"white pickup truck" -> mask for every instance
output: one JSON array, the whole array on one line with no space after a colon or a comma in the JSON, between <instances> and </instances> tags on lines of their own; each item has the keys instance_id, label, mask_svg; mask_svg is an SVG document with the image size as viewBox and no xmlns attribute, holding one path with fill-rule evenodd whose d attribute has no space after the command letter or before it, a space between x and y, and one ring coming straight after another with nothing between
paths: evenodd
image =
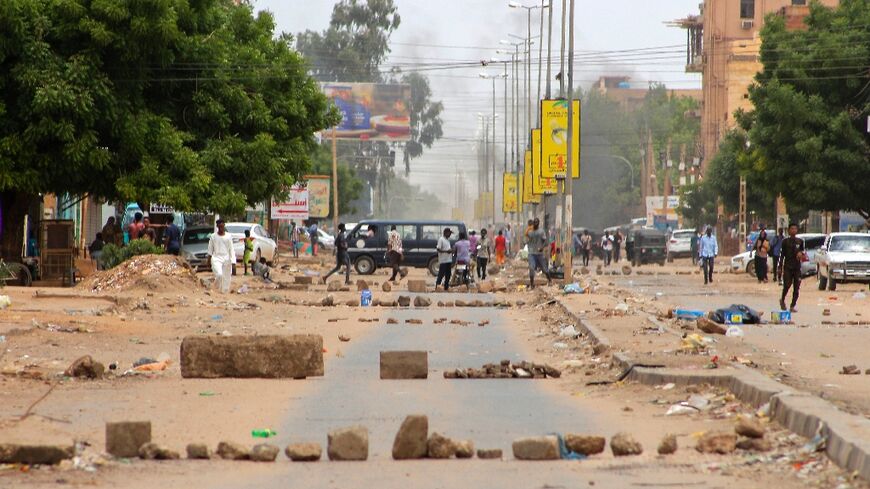
<instances>
[{"instance_id":1,"label":"white pickup truck","mask_svg":"<svg viewBox=\"0 0 870 489\"><path fill-rule=\"evenodd\" d=\"M824 244L815 254L819 290L836 290L837 283L861 283L870 284L870 234L865 233L839 232L828 235Z\"/></svg>"}]
</instances>

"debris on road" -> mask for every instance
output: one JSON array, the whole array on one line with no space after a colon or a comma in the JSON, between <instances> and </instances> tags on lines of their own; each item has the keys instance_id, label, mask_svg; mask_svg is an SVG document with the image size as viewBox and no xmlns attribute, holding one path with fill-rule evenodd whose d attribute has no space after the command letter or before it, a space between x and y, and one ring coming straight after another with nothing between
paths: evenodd
<instances>
[{"instance_id":1,"label":"debris on road","mask_svg":"<svg viewBox=\"0 0 870 489\"><path fill-rule=\"evenodd\" d=\"M357 425L333 430L328 433L328 441L327 452L329 460L338 461L362 461L367 460L368 456L369 446L368 431L365 427Z\"/></svg>"},{"instance_id":2,"label":"debris on road","mask_svg":"<svg viewBox=\"0 0 870 489\"><path fill-rule=\"evenodd\" d=\"M674 453L677 451L678 447L676 435L672 434L666 434L662 439L657 448L658 454L663 455L669 455Z\"/></svg>"},{"instance_id":3,"label":"debris on road","mask_svg":"<svg viewBox=\"0 0 870 489\"><path fill-rule=\"evenodd\" d=\"M210 449L206 444L198 443L189 443L186 448L187 458L193 460L207 460L212 458L212 453Z\"/></svg>"},{"instance_id":4,"label":"debris on road","mask_svg":"<svg viewBox=\"0 0 870 489\"><path fill-rule=\"evenodd\" d=\"M429 437L427 441L427 457L431 459L448 459L452 457L456 454L456 446L452 440L434 431Z\"/></svg>"},{"instance_id":5,"label":"debris on road","mask_svg":"<svg viewBox=\"0 0 870 489\"><path fill-rule=\"evenodd\" d=\"M97 379L102 377L105 371L105 366L101 363L96 361L89 355L85 355L74 361L65 371L63 376L72 377L78 377L92 379Z\"/></svg>"},{"instance_id":6,"label":"debris on road","mask_svg":"<svg viewBox=\"0 0 870 489\"><path fill-rule=\"evenodd\" d=\"M861 372L859 368L855 365L849 365L847 366L843 366L841 371L840 372L841 375L860 375Z\"/></svg>"},{"instance_id":7,"label":"debris on road","mask_svg":"<svg viewBox=\"0 0 870 489\"><path fill-rule=\"evenodd\" d=\"M624 432L622 433L618 433L611 438L610 444L613 455L617 457L624 456L640 455L643 451L642 445L638 442L629 434Z\"/></svg>"},{"instance_id":8,"label":"debris on road","mask_svg":"<svg viewBox=\"0 0 870 489\"><path fill-rule=\"evenodd\" d=\"M322 449L319 443L298 443L288 445L285 449L285 454L291 461L298 462L312 462L320 460L322 453Z\"/></svg>"},{"instance_id":9,"label":"debris on road","mask_svg":"<svg viewBox=\"0 0 870 489\"><path fill-rule=\"evenodd\" d=\"M512 444L512 449L514 457L518 460L530 460L534 461L551 460L560 460L559 442L557 436L549 435L551 436L530 437L522 438L515 440Z\"/></svg>"},{"instance_id":10,"label":"debris on road","mask_svg":"<svg viewBox=\"0 0 870 489\"><path fill-rule=\"evenodd\" d=\"M348 342L351 340L350 336L349 336L341 334L339 336L338 334L338 339L342 342Z\"/></svg>"},{"instance_id":11,"label":"debris on road","mask_svg":"<svg viewBox=\"0 0 870 489\"><path fill-rule=\"evenodd\" d=\"M698 441L696 446L696 450L701 453L730 454L736 449L737 437L736 433L718 432L708 432L701 436Z\"/></svg>"},{"instance_id":12,"label":"debris on road","mask_svg":"<svg viewBox=\"0 0 870 489\"><path fill-rule=\"evenodd\" d=\"M428 418L424 415L410 415L405 418L394 439L392 451L392 456L395 460L418 459L425 458L428 452Z\"/></svg>"},{"instance_id":13,"label":"debris on road","mask_svg":"<svg viewBox=\"0 0 870 489\"><path fill-rule=\"evenodd\" d=\"M232 442L223 441L218 444L216 454L221 458L227 460L249 460L251 457L251 450L240 444Z\"/></svg>"},{"instance_id":14,"label":"debris on road","mask_svg":"<svg viewBox=\"0 0 870 489\"><path fill-rule=\"evenodd\" d=\"M380 380L408 379L424 379L428 378L428 351L380 351Z\"/></svg>"},{"instance_id":15,"label":"debris on road","mask_svg":"<svg viewBox=\"0 0 870 489\"><path fill-rule=\"evenodd\" d=\"M139 457L144 460L176 460L180 458L179 453L152 442L143 444L139 449L138 452Z\"/></svg>"},{"instance_id":16,"label":"debris on road","mask_svg":"<svg viewBox=\"0 0 870 489\"><path fill-rule=\"evenodd\" d=\"M274 462L277 456L280 451L280 447L270 444L265 443L256 445L252 448L250 457L252 461L261 462Z\"/></svg>"},{"instance_id":17,"label":"debris on road","mask_svg":"<svg viewBox=\"0 0 870 489\"><path fill-rule=\"evenodd\" d=\"M484 364L481 369L467 368L460 368L453 370L446 370L443 375L445 379L496 379L519 378L539 379L544 378L557 378L561 376L561 371L555 368L545 364L539 364L523 361L517 364L512 364L509 360L504 360L499 364Z\"/></svg>"},{"instance_id":18,"label":"debris on road","mask_svg":"<svg viewBox=\"0 0 870 489\"><path fill-rule=\"evenodd\" d=\"M202 286L194 271L185 260L179 257L170 255L137 255L109 270L97 272L78 285L92 292L117 291L156 290L164 291L171 289L187 290L201 288Z\"/></svg>"},{"instance_id":19,"label":"debris on road","mask_svg":"<svg viewBox=\"0 0 870 489\"><path fill-rule=\"evenodd\" d=\"M147 421L138 421L134 422L107 422L105 428L105 436L106 452L116 457L123 458L129 458L138 456L139 447L147 443L151 442L151 423Z\"/></svg>"}]
</instances>

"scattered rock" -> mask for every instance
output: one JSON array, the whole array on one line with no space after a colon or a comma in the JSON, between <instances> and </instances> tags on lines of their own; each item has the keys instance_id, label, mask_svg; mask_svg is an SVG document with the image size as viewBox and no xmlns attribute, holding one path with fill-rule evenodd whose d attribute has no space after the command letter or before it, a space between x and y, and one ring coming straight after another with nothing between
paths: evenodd
<instances>
[{"instance_id":1,"label":"scattered rock","mask_svg":"<svg viewBox=\"0 0 870 489\"><path fill-rule=\"evenodd\" d=\"M630 266L626 265L622 267L622 271L623 275L631 275L632 271L632 269Z\"/></svg>"},{"instance_id":2,"label":"scattered rock","mask_svg":"<svg viewBox=\"0 0 870 489\"><path fill-rule=\"evenodd\" d=\"M744 417L740 417L735 427L735 431L738 435L750 438L762 438L765 433L765 427L756 419Z\"/></svg>"},{"instance_id":3,"label":"scattered rock","mask_svg":"<svg viewBox=\"0 0 870 489\"><path fill-rule=\"evenodd\" d=\"M175 460L180 458L178 452L173 451L151 442L142 445L138 450L138 454L141 459L148 460Z\"/></svg>"},{"instance_id":4,"label":"scattered rock","mask_svg":"<svg viewBox=\"0 0 870 489\"><path fill-rule=\"evenodd\" d=\"M643 451L641 444L634 439L629 433L618 433L612 437L610 444L612 452L614 456L623 456L640 455Z\"/></svg>"},{"instance_id":5,"label":"scattered rock","mask_svg":"<svg viewBox=\"0 0 870 489\"><path fill-rule=\"evenodd\" d=\"M483 281L479 283L478 288L478 292L483 293L490 293L493 291L494 287L493 283L489 281Z\"/></svg>"},{"instance_id":6,"label":"scattered rock","mask_svg":"<svg viewBox=\"0 0 870 489\"><path fill-rule=\"evenodd\" d=\"M319 443L299 443L288 445L285 449L286 456L291 460L295 462L311 462L320 460L322 453L322 449Z\"/></svg>"},{"instance_id":7,"label":"scattered rock","mask_svg":"<svg viewBox=\"0 0 870 489\"><path fill-rule=\"evenodd\" d=\"M727 328L723 325L717 323L708 318L704 317L699 317L696 322L697 328L704 332L708 334L716 334L725 335Z\"/></svg>"},{"instance_id":8,"label":"scattered rock","mask_svg":"<svg viewBox=\"0 0 870 489\"><path fill-rule=\"evenodd\" d=\"M359 306L359 301L358 301L354 299L346 301L345 305L350 307L354 307Z\"/></svg>"},{"instance_id":9,"label":"scattered rock","mask_svg":"<svg viewBox=\"0 0 870 489\"><path fill-rule=\"evenodd\" d=\"M824 310L823 308L822 315L825 316L829 316L831 315L831 311L829 308L825 308Z\"/></svg>"},{"instance_id":10,"label":"scattered rock","mask_svg":"<svg viewBox=\"0 0 870 489\"><path fill-rule=\"evenodd\" d=\"M399 295L397 302L400 307L409 307L411 303L411 299L410 296Z\"/></svg>"},{"instance_id":11,"label":"scattered rock","mask_svg":"<svg viewBox=\"0 0 870 489\"><path fill-rule=\"evenodd\" d=\"M332 281L328 283L327 287L327 291L330 292L336 292L341 290L342 285L340 281Z\"/></svg>"},{"instance_id":12,"label":"scattered rock","mask_svg":"<svg viewBox=\"0 0 870 489\"><path fill-rule=\"evenodd\" d=\"M388 324L398 324L398 320L394 318L388 318L386 322Z\"/></svg>"},{"instance_id":13,"label":"scattered rock","mask_svg":"<svg viewBox=\"0 0 870 489\"><path fill-rule=\"evenodd\" d=\"M294 282L295 284L304 285L310 285L314 283L314 278L315 277L302 275L303 276L295 276L294 278Z\"/></svg>"},{"instance_id":14,"label":"scattered rock","mask_svg":"<svg viewBox=\"0 0 870 489\"><path fill-rule=\"evenodd\" d=\"M443 301L438 301L437 304L438 307L444 307L444 305L445 305Z\"/></svg>"},{"instance_id":15,"label":"scattered rock","mask_svg":"<svg viewBox=\"0 0 870 489\"><path fill-rule=\"evenodd\" d=\"M377 304L381 307L396 307L397 305L397 301L391 300L382 300Z\"/></svg>"},{"instance_id":16,"label":"scattered rock","mask_svg":"<svg viewBox=\"0 0 870 489\"><path fill-rule=\"evenodd\" d=\"M331 307L335 305L335 299L333 295L329 294L321 300L321 306L327 307Z\"/></svg>"},{"instance_id":17,"label":"scattered rock","mask_svg":"<svg viewBox=\"0 0 870 489\"><path fill-rule=\"evenodd\" d=\"M769 440L761 438L742 438L737 442L736 447L742 450L765 452L769 451L773 448L772 444Z\"/></svg>"},{"instance_id":18,"label":"scattered rock","mask_svg":"<svg viewBox=\"0 0 870 489\"><path fill-rule=\"evenodd\" d=\"M459 441L454 441L455 454L456 458L461 459L466 459L474 457L474 444L472 440L461 440Z\"/></svg>"},{"instance_id":19,"label":"scattered rock","mask_svg":"<svg viewBox=\"0 0 870 489\"><path fill-rule=\"evenodd\" d=\"M564 437L565 446L573 452L585 455L587 456L602 453L605 447L606 439L600 436L590 436L574 434L566 434Z\"/></svg>"},{"instance_id":20,"label":"scattered rock","mask_svg":"<svg viewBox=\"0 0 870 489\"><path fill-rule=\"evenodd\" d=\"M480 459L484 459L488 460L495 459L501 459L503 454L501 449L477 449L477 457Z\"/></svg>"},{"instance_id":21,"label":"scattered rock","mask_svg":"<svg viewBox=\"0 0 870 489\"><path fill-rule=\"evenodd\" d=\"M360 280L356 281L357 291L361 292L361 291L369 289L369 284L364 280Z\"/></svg>"},{"instance_id":22,"label":"scattered rock","mask_svg":"<svg viewBox=\"0 0 870 489\"><path fill-rule=\"evenodd\" d=\"M676 435L672 434L666 434L663 438L658 446L658 454L663 455L668 455L672 454L676 452L678 448Z\"/></svg>"},{"instance_id":23,"label":"scattered rock","mask_svg":"<svg viewBox=\"0 0 870 489\"><path fill-rule=\"evenodd\" d=\"M103 364L94 360L90 355L86 355L77 359L68 367L64 373L65 376L72 377L80 377L92 379L102 378L105 368Z\"/></svg>"},{"instance_id":24,"label":"scattered rock","mask_svg":"<svg viewBox=\"0 0 870 489\"><path fill-rule=\"evenodd\" d=\"M431 299L427 297L418 295L414 299L413 303L415 308L416 307L430 307L432 303Z\"/></svg>"},{"instance_id":25,"label":"scattered rock","mask_svg":"<svg viewBox=\"0 0 870 489\"><path fill-rule=\"evenodd\" d=\"M277 456L280 451L279 447L271 444L267 444L259 444L254 446L251 452L251 460L259 462L274 462Z\"/></svg>"},{"instance_id":26,"label":"scattered rock","mask_svg":"<svg viewBox=\"0 0 870 489\"><path fill-rule=\"evenodd\" d=\"M395 460L415 459L426 458L428 451L428 418L424 415L410 415L405 418L395 437L392 450L392 455Z\"/></svg>"},{"instance_id":27,"label":"scattered rock","mask_svg":"<svg viewBox=\"0 0 870 489\"><path fill-rule=\"evenodd\" d=\"M719 432L707 432L698 441L696 447L696 451L703 453L730 454L736 449L737 435L733 433Z\"/></svg>"},{"instance_id":28,"label":"scattered rock","mask_svg":"<svg viewBox=\"0 0 870 489\"><path fill-rule=\"evenodd\" d=\"M333 430L328 433L328 445L327 452L329 460L338 461L362 461L367 460L369 447L368 432L364 426L354 426Z\"/></svg>"},{"instance_id":29,"label":"scattered rock","mask_svg":"<svg viewBox=\"0 0 870 489\"><path fill-rule=\"evenodd\" d=\"M589 275L590 271L589 268L584 266L585 267L581 267L580 272L583 275Z\"/></svg>"},{"instance_id":30,"label":"scattered rock","mask_svg":"<svg viewBox=\"0 0 870 489\"><path fill-rule=\"evenodd\" d=\"M212 455L211 451L206 444L195 443L187 444L186 451L188 459L210 459Z\"/></svg>"},{"instance_id":31,"label":"scattered rock","mask_svg":"<svg viewBox=\"0 0 870 489\"><path fill-rule=\"evenodd\" d=\"M381 287L383 292L391 292L392 288L392 286L389 281L385 281L382 285Z\"/></svg>"},{"instance_id":32,"label":"scattered rock","mask_svg":"<svg viewBox=\"0 0 870 489\"><path fill-rule=\"evenodd\" d=\"M0 445L0 463L6 464L49 465L55 465L64 460L71 459L75 453L74 446L38 445L22 445L5 443Z\"/></svg>"},{"instance_id":33,"label":"scattered rock","mask_svg":"<svg viewBox=\"0 0 870 489\"><path fill-rule=\"evenodd\" d=\"M406 318L405 323L410 324L419 324L417 325L423 324L423 321L420 319L414 318L410 318L412 319L407 319Z\"/></svg>"},{"instance_id":34,"label":"scattered rock","mask_svg":"<svg viewBox=\"0 0 870 489\"><path fill-rule=\"evenodd\" d=\"M428 458L437 459L449 459L455 454L456 450L455 444L448 438L436 432L430 435L427 442L427 454Z\"/></svg>"},{"instance_id":35,"label":"scattered rock","mask_svg":"<svg viewBox=\"0 0 870 489\"><path fill-rule=\"evenodd\" d=\"M407 285L409 292L422 293L427 292L427 282L424 280L408 280Z\"/></svg>"},{"instance_id":36,"label":"scattered rock","mask_svg":"<svg viewBox=\"0 0 870 489\"><path fill-rule=\"evenodd\" d=\"M560 454L557 436L541 436L539 437L533 437L521 438L514 441L512 445L513 457L519 460L556 460L560 459Z\"/></svg>"},{"instance_id":37,"label":"scattered rock","mask_svg":"<svg viewBox=\"0 0 870 489\"><path fill-rule=\"evenodd\" d=\"M151 442L151 423L147 421L142 422L110 422L106 423L105 433L106 437L106 452L116 457L126 458L130 458L138 456L139 447L147 443Z\"/></svg>"},{"instance_id":38,"label":"scattered rock","mask_svg":"<svg viewBox=\"0 0 870 489\"><path fill-rule=\"evenodd\" d=\"M843 366L841 371L840 374L845 375L859 375L861 372L859 368L855 365L849 365L847 366Z\"/></svg>"},{"instance_id":39,"label":"scattered rock","mask_svg":"<svg viewBox=\"0 0 870 489\"><path fill-rule=\"evenodd\" d=\"M216 452L220 458L228 460L249 460L251 456L251 451L246 447L238 443L221 441L218 445Z\"/></svg>"}]
</instances>

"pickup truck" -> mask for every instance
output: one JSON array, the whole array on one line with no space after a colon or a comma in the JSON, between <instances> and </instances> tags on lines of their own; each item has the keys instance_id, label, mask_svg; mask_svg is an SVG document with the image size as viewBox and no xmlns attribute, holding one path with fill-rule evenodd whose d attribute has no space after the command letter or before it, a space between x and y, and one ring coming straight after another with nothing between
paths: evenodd
<instances>
[{"instance_id":1,"label":"pickup truck","mask_svg":"<svg viewBox=\"0 0 870 489\"><path fill-rule=\"evenodd\" d=\"M837 283L859 283L870 284L870 234L847 232L839 232L829 234L823 245L815 254L819 290L836 290Z\"/></svg>"}]
</instances>

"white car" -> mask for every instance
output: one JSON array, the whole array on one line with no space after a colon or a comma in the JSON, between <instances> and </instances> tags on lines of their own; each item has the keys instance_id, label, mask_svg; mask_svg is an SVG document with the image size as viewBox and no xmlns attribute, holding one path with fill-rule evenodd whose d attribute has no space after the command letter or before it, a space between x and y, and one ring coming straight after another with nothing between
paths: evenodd
<instances>
[{"instance_id":1,"label":"white car","mask_svg":"<svg viewBox=\"0 0 870 489\"><path fill-rule=\"evenodd\" d=\"M243 259L245 231L249 231L251 236L254 240L253 245L252 260L259 261L259 257L264 257L268 263L274 262L277 254L277 243L266 231L261 225L254 223L232 222L234 223L225 223L226 231L232 236L236 255L239 262Z\"/></svg>"},{"instance_id":2,"label":"white car","mask_svg":"<svg viewBox=\"0 0 870 489\"><path fill-rule=\"evenodd\" d=\"M335 237L329 234L323 230L318 227L318 242L320 247L324 249L330 250L334 249L335 243Z\"/></svg>"},{"instance_id":3,"label":"white car","mask_svg":"<svg viewBox=\"0 0 870 489\"><path fill-rule=\"evenodd\" d=\"M801 270L802 277L816 274L816 265L814 262L814 255L824 242L826 235L818 233L803 233L796 236L804 240L805 246L810 261L802 263ZM731 258L731 266L732 270L737 271L743 270L750 275L755 276L755 252L754 250L741 253ZM772 256L768 261L769 271L772 271Z\"/></svg>"},{"instance_id":4,"label":"white car","mask_svg":"<svg viewBox=\"0 0 870 489\"><path fill-rule=\"evenodd\" d=\"M692 229L679 229L674 231L673 231L668 243L668 256L669 260L678 257L686 257L691 256L691 244L692 238L696 235L696 231Z\"/></svg>"},{"instance_id":5,"label":"white car","mask_svg":"<svg viewBox=\"0 0 870 489\"><path fill-rule=\"evenodd\" d=\"M830 234L825 240L824 244L816 253L814 259L817 271L819 290L827 289L833 291L838 283L859 283L870 284L870 233L839 232Z\"/></svg>"}]
</instances>

